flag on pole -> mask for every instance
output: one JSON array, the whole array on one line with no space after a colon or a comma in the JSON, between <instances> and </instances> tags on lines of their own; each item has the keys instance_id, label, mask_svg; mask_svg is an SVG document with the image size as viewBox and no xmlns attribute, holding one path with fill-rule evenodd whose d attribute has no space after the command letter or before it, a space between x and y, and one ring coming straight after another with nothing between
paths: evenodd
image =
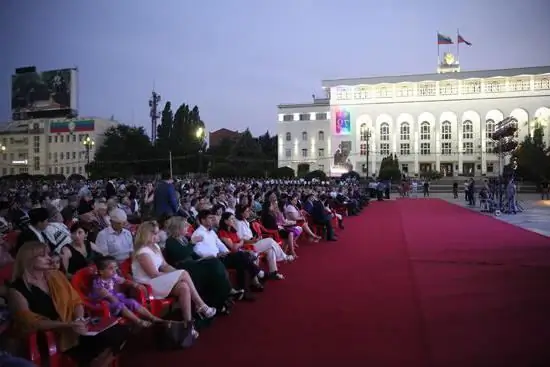
<instances>
[{"instance_id":1,"label":"flag on pole","mask_svg":"<svg viewBox=\"0 0 550 367\"><path fill-rule=\"evenodd\" d=\"M457 43L460 44L460 43L464 43L469 46L473 45L471 44L473 43L469 42L463 38L459 33L458 36Z\"/></svg>"},{"instance_id":2,"label":"flag on pole","mask_svg":"<svg viewBox=\"0 0 550 367\"><path fill-rule=\"evenodd\" d=\"M437 35L438 40L437 38L438 45L453 44L454 44L451 38L451 37L446 36L439 33Z\"/></svg>"}]
</instances>

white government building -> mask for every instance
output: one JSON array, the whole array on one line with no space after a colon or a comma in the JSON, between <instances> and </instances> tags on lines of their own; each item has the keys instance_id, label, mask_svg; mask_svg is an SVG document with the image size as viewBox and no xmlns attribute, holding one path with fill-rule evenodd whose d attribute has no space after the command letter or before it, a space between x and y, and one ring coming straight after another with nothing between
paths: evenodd
<instances>
[{"instance_id":1,"label":"white government building","mask_svg":"<svg viewBox=\"0 0 550 367\"><path fill-rule=\"evenodd\" d=\"M327 80L321 82L326 94L325 99L314 98L312 103L294 104L282 104L278 106L278 165L291 167L297 171L299 165L306 165L309 170L320 169L332 176L338 176L352 168L363 174L368 166L369 175L375 176L383 158L392 153L397 155L403 172L411 176L427 171L439 171L448 176L465 174L486 175L499 175L499 157L492 153L493 142L490 138L496 124L508 116L516 117L519 128L517 139L521 142L537 122L544 126L546 143L550 145L550 66L462 72L450 54L446 55L437 73L431 74Z\"/></svg>"},{"instance_id":2,"label":"white government building","mask_svg":"<svg viewBox=\"0 0 550 367\"><path fill-rule=\"evenodd\" d=\"M60 118L48 119L37 119L14 121L0 126L0 176L12 175L26 173L34 175L61 174L68 176L72 174L78 174L86 176L85 166L88 160L88 153L91 161L93 160L96 148L102 144L107 129L118 124L116 121L92 117L67 119Z\"/></svg>"}]
</instances>

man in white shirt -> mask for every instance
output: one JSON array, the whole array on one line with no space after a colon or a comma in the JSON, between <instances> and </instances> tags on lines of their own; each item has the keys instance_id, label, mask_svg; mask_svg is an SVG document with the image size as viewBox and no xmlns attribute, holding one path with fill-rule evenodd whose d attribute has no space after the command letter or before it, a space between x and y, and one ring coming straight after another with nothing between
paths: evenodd
<instances>
[{"instance_id":1,"label":"man in white shirt","mask_svg":"<svg viewBox=\"0 0 550 367\"><path fill-rule=\"evenodd\" d=\"M235 269L237 277L237 288L246 290L248 288L255 291L259 291L263 290L263 286L259 282L258 277L263 277L264 275L248 252L242 251L230 252L212 229L216 219L215 215L209 210L200 210L197 216L198 221L200 225L194 232L190 238L198 240L194 247L195 253L202 258L214 257L218 257L228 269ZM249 288L247 278L251 279L251 284Z\"/></svg>"},{"instance_id":2,"label":"man in white shirt","mask_svg":"<svg viewBox=\"0 0 550 367\"><path fill-rule=\"evenodd\" d=\"M97 236L95 245L103 253L114 257L118 262L122 262L130 257L130 256L133 251L133 239L131 233L126 229L124 227L127 221L127 217L125 213L122 209L116 208L109 213L110 221L110 226L100 231Z\"/></svg>"}]
</instances>

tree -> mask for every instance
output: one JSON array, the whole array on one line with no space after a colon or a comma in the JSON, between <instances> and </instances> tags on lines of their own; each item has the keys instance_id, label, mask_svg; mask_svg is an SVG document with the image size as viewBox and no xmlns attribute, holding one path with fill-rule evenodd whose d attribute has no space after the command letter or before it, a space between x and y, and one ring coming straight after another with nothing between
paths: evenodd
<instances>
[{"instance_id":1,"label":"tree","mask_svg":"<svg viewBox=\"0 0 550 367\"><path fill-rule=\"evenodd\" d=\"M532 132L532 136L527 135L522 143L521 142L512 156L512 160L516 160L517 164L517 174L526 180L538 182L550 179L550 159L548 155L549 152L544 142L544 129L542 125L535 120L534 128Z\"/></svg>"},{"instance_id":2,"label":"tree","mask_svg":"<svg viewBox=\"0 0 550 367\"><path fill-rule=\"evenodd\" d=\"M388 156L383 158L381 162L378 177L381 180L391 180L392 182L401 181L401 173L397 156L395 154L391 154Z\"/></svg>"},{"instance_id":3,"label":"tree","mask_svg":"<svg viewBox=\"0 0 550 367\"><path fill-rule=\"evenodd\" d=\"M277 165L277 155L278 151L277 146L277 135L270 136L269 130L264 134L259 136L257 139L262 151L264 161L263 166L266 171L270 172L276 169Z\"/></svg>"},{"instance_id":4,"label":"tree","mask_svg":"<svg viewBox=\"0 0 550 367\"><path fill-rule=\"evenodd\" d=\"M295 177L295 172L292 168L288 167L280 167L275 169L270 173L270 177L278 179L293 178Z\"/></svg>"},{"instance_id":5,"label":"tree","mask_svg":"<svg viewBox=\"0 0 550 367\"><path fill-rule=\"evenodd\" d=\"M205 150L206 146L204 138L205 129L205 125L200 116L199 109L196 105L192 108L188 105L184 103L173 113L171 103L167 101L161 115L161 123L157 129L157 141L155 141L157 156L166 157L166 163L171 152L173 159L173 169L177 173L197 172L204 169L201 165L202 154Z\"/></svg>"},{"instance_id":6,"label":"tree","mask_svg":"<svg viewBox=\"0 0 550 367\"><path fill-rule=\"evenodd\" d=\"M249 129L246 129L239 137L232 147L230 154L227 161L231 163L236 167L238 167L238 172L242 175L249 176L253 173L264 172L263 162L264 163L264 157L260 143L252 135ZM265 173L261 175L262 177Z\"/></svg>"},{"instance_id":7,"label":"tree","mask_svg":"<svg viewBox=\"0 0 550 367\"><path fill-rule=\"evenodd\" d=\"M91 176L96 177L125 177L142 174L152 174L157 172L157 166L154 160L153 148L149 139L143 127L133 127L126 125L117 125L119 126L109 128L105 133L105 139L96 151L94 159L86 168Z\"/></svg>"}]
</instances>

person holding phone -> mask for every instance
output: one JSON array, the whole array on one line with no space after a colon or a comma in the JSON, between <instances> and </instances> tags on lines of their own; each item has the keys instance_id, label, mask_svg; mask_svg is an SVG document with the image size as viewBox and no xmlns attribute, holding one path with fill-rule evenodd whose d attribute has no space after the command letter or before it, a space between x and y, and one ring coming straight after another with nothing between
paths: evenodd
<instances>
[{"instance_id":1,"label":"person holding phone","mask_svg":"<svg viewBox=\"0 0 550 367\"><path fill-rule=\"evenodd\" d=\"M129 334L129 329L121 325L115 325L95 336L87 336L88 330L87 321L84 317L84 310L82 302L77 292L72 287L63 273L55 269L50 254L48 246L37 241L24 243L16 257L13 272L12 281L8 294L8 304L13 317L12 332L17 337L24 338L30 333L47 330L55 332L57 336L58 348L61 352L66 354L79 365L102 366L108 365L121 350Z\"/></svg>"}]
</instances>

